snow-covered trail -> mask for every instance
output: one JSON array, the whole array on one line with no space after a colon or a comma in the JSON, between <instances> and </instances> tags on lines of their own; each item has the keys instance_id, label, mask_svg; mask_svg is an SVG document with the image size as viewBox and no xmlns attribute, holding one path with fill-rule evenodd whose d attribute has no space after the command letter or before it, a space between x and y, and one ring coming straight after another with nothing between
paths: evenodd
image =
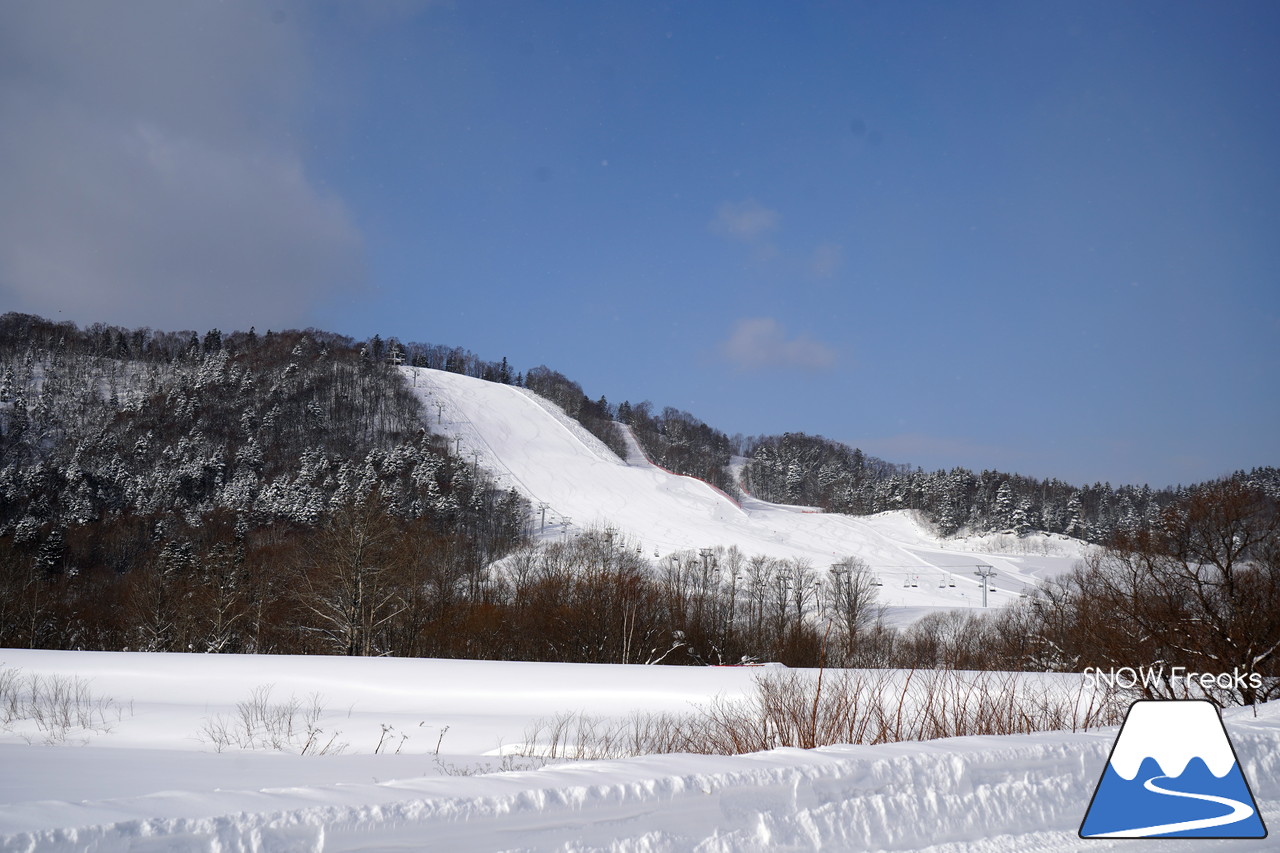
<instances>
[{"instance_id":1,"label":"snow-covered trail","mask_svg":"<svg viewBox=\"0 0 1280 853\"><path fill-rule=\"evenodd\" d=\"M524 389L425 368L402 368L411 385L423 399L432 429L447 435L461 454L493 473L504 486L516 488L546 511L537 510L536 526L544 536L553 537L593 527L609 526L620 531L645 555L714 546L737 546L744 554L807 559L819 571L848 556L861 557L882 580L881 601L904 611L981 606L981 582L973 573L980 564L996 569L991 605L1006 602L1045 577L1066 570L1082 553L1082 543L1061 539L1061 556L1031 556L976 549L964 543L944 542L926 532L906 511L861 518L819 512L811 508L777 505L747 495L739 504L700 480L669 473L647 461L630 435L627 459L621 459L553 404Z\"/></svg>"}]
</instances>

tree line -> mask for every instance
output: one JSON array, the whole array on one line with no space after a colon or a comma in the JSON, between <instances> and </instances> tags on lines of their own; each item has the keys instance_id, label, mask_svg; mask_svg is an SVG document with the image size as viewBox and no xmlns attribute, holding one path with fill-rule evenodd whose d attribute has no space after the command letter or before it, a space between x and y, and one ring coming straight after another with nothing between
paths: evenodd
<instances>
[{"instance_id":1,"label":"tree line","mask_svg":"<svg viewBox=\"0 0 1280 853\"><path fill-rule=\"evenodd\" d=\"M734 496L742 489L771 502L815 506L829 512L862 515L902 509L917 510L943 536L1004 532L1020 536L1033 532L1058 533L1100 545L1116 533L1130 533L1159 519L1164 509L1186 495L1192 486L1157 487L1096 482L1078 486L1054 478L1042 479L992 470L976 472L961 467L929 472L908 464L884 461L840 442L802 433L756 436L728 435L687 412L667 406L656 413L651 402L611 404L603 395L593 401L577 382L545 366L515 373L505 360L489 362L463 348L396 341L375 336L367 345L373 358L451 371L490 381L526 387L551 400L619 455L626 456L626 443L617 431L618 423L630 429L648 459L671 471L703 480ZM1280 497L1280 468L1269 466L1232 474L1273 497ZM744 457L738 481L732 466L733 457Z\"/></svg>"},{"instance_id":2,"label":"tree line","mask_svg":"<svg viewBox=\"0 0 1280 853\"><path fill-rule=\"evenodd\" d=\"M687 412L669 407L656 414L648 401L633 405L625 401L617 407L616 419L630 428L649 460L662 467L679 474L695 477L711 484L731 495L739 495L739 489L729 469L734 449L733 441L726 435Z\"/></svg>"},{"instance_id":3,"label":"tree line","mask_svg":"<svg viewBox=\"0 0 1280 853\"><path fill-rule=\"evenodd\" d=\"M1096 483L1076 486L1054 478L1042 479L992 470L976 472L961 467L929 472L907 464L885 461L837 441L801 433L757 436L728 435L686 412L668 406L657 412L651 402L611 404L603 395L593 401L578 383L543 365L515 375L505 363L486 362L462 349L414 344L415 363L530 388L555 403L620 456L626 457L626 445L616 425L628 427L648 459L675 473L702 479L734 497L742 490L771 502L814 506L829 512L864 515L905 508L919 512L941 536L1000 533L1024 536L1033 532L1057 533L1101 545L1117 534L1130 534L1159 520L1165 509L1185 497L1193 487ZM1262 467L1232 475L1274 498L1280 498L1280 467ZM744 458L738 481L732 464L734 456Z\"/></svg>"},{"instance_id":4,"label":"tree line","mask_svg":"<svg viewBox=\"0 0 1280 853\"><path fill-rule=\"evenodd\" d=\"M931 472L885 462L830 439L796 433L750 439L745 451L749 459L743 470L743 483L749 492L768 501L816 506L826 511L860 515L907 508L921 512L943 537L969 533L1008 532L1019 536L1035 531L1059 533L1095 543L1104 543L1117 533L1131 534L1160 520L1166 508L1187 497L1193 487L1160 488L1100 483L1077 487L1053 478L1047 480L987 470L977 473L961 468ZM1232 475L1274 499L1280 498L1280 468L1266 467Z\"/></svg>"}]
</instances>

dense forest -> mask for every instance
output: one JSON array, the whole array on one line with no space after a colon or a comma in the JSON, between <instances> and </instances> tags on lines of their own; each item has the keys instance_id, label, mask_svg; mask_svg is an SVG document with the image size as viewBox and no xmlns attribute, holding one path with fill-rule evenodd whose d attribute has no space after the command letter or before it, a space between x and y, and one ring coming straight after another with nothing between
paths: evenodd
<instances>
[{"instance_id":1,"label":"dense forest","mask_svg":"<svg viewBox=\"0 0 1280 853\"><path fill-rule=\"evenodd\" d=\"M528 508L521 495L492 488L483 472L450 455L444 442L428 433L418 403L392 364L371 346L323 332L169 333L95 326L84 329L11 313L0 320L0 645L214 651L330 651L371 654L391 648L407 609L400 591L388 594L388 579L366 570L364 551L392 540L413 540L423 571L439 572L434 594L445 598L479 586L489 564L525 540Z\"/></svg>"},{"instance_id":2,"label":"dense forest","mask_svg":"<svg viewBox=\"0 0 1280 853\"><path fill-rule=\"evenodd\" d=\"M1033 531L1059 533L1096 543L1104 542L1117 533L1131 533L1160 519L1163 510L1187 494L1187 487L1161 488L1101 483L1076 487L1055 479L1045 480L993 471L974 472L961 468L932 472L884 462L838 442L796 433L752 439L744 451L750 456L743 473L743 486L754 495L774 502L815 506L827 511L860 515L898 509L916 509L932 522L942 537L968 533L1008 532L1022 536ZM1280 500L1280 469L1269 467L1234 473L1232 478L1249 484Z\"/></svg>"},{"instance_id":3,"label":"dense forest","mask_svg":"<svg viewBox=\"0 0 1280 853\"><path fill-rule=\"evenodd\" d=\"M729 469L734 449L733 442L723 433L711 427L687 412L667 407L655 416L649 401L635 405L625 402L618 406L617 420L629 427L650 461L673 472L702 479L732 496L738 494L739 489Z\"/></svg>"}]
</instances>

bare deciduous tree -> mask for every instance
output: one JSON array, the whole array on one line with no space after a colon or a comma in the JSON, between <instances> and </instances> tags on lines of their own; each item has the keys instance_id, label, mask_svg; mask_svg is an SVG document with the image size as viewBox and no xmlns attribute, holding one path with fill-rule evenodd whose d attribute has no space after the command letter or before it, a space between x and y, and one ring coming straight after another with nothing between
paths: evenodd
<instances>
[{"instance_id":1,"label":"bare deciduous tree","mask_svg":"<svg viewBox=\"0 0 1280 853\"><path fill-rule=\"evenodd\" d=\"M874 576L865 562L858 557L849 557L831 566L827 580L823 587L823 604L825 611L840 631L843 657L846 664L854 658L859 639L874 622L879 614Z\"/></svg>"},{"instance_id":2,"label":"bare deciduous tree","mask_svg":"<svg viewBox=\"0 0 1280 853\"><path fill-rule=\"evenodd\" d=\"M1093 556L1071 580L1075 620L1070 640L1085 652L1081 661L1098 665L1143 666L1165 672L1166 682L1148 689L1169 696L1178 690L1173 667L1200 673L1242 675L1231 687L1212 690L1218 700L1251 704L1280 696L1280 541L1280 521L1273 500L1237 481L1229 480L1196 489L1165 511L1158 524L1116 536L1110 545ZM1262 687L1254 687L1254 673L1262 678Z\"/></svg>"},{"instance_id":3,"label":"bare deciduous tree","mask_svg":"<svg viewBox=\"0 0 1280 853\"><path fill-rule=\"evenodd\" d=\"M300 607L307 616L307 628L321 638L324 645L336 653L355 656L383 654L387 652L378 637L404 609L401 586L396 582L397 561L395 524L379 505L376 494L363 501L348 505L334 515L308 550L298 573L297 599Z\"/></svg>"}]
</instances>

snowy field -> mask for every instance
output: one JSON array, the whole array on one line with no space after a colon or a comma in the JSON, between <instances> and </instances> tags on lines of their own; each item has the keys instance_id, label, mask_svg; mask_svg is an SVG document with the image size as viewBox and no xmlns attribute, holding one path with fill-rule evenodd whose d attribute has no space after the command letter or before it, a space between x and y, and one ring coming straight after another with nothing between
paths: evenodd
<instances>
[{"instance_id":1,"label":"snowy field","mask_svg":"<svg viewBox=\"0 0 1280 853\"><path fill-rule=\"evenodd\" d=\"M974 569L983 564L996 570L989 599L991 607L1011 601L1047 577L1068 570L1085 552L1087 544L1061 535L995 536L967 539L940 539L924 529L911 513L903 511L860 517L821 513L811 508L779 505L746 496L739 504L701 481L672 474L648 462L628 432L630 451L624 461L553 404L525 389L426 368L401 368L421 398L432 430L450 437L459 454L491 472L504 487L515 487L535 504L547 504L545 532L540 513L535 526L549 539L605 525L620 531L648 557L701 547L736 546L745 554L808 559L819 571L850 555L863 559L881 580L880 601L890 607L890 622L907 621L933 609L981 607L982 590Z\"/></svg>"},{"instance_id":2,"label":"snowy field","mask_svg":"<svg viewBox=\"0 0 1280 853\"><path fill-rule=\"evenodd\" d=\"M736 669L377 659L217 656L0 650L0 671L88 689L80 703L97 709L89 728L7 717L0 735L0 851L641 850L891 850L950 851L1187 850L1176 842L1081 841L1076 834L1116 731L948 739L921 743L774 751L736 757L675 755L565 764L478 775L484 769L532 767L530 759L499 757L521 743L530 721L570 709L621 717L635 710L680 711L718 695L737 696L749 689L758 669ZM314 695L323 710L314 725L347 746L341 754L298 755L304 725L282 751L218 746L208 738L212 721L228 720L267 684L272 705L297 697L305 711ZM1244 708L1226 713L1227 726L1267 823L1280 826L1280 708L1264 707L1256 718ZM1274 850L1264 841L1199 841L1194 849Z\"/></svg>"}]
</instances>

